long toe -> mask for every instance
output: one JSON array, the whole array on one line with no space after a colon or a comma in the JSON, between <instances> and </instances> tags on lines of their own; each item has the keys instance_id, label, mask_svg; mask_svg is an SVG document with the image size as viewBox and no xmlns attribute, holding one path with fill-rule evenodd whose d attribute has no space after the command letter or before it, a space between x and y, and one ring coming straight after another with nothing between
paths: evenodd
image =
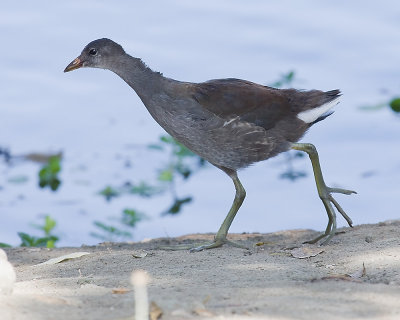
<instances>
[{"instance_id":1,"label":"long toe","mask_svg":"<svg viewBox=\"0 0 400 320\"><path fill-rule=\"evenodd\" d=\"M327 187L328 191L331 193L339 193L344 194L346 195L357 194L357 192L352 190L345 189L339 188L335 188Z\"/></svg>"},{"instance_id":2,"label":"long toe","mask_svg":"<svg viewBox=\"0 0 400 320\"><path fill-rule=\"evenodd\" d=\"M235 242L227 240L228 239L224 239L220 240L214 240L213 242L197 247L190 249L190 253L202 251L207 249L211 249L215 248L220 247L225 244L235 247L247 250L249 250L249 248L245 246Z\"/></svg>"},{"instance_id":3,"label":"long toe","mask_svg":"<svg viewBox=\"0 0 400 320\"><path fill-rule=\"evenodd\" d=\"M304 242L302 243L306 244L314 244L318 242L320 240L327 236L324 232L323 234L322 234L315 238Z\"/></svg>"},{"instance_id":4,"label":"long toe","mask_svg":"<svg viewBox=\"0 0 400 320\"><path fill-rule=\"evenodd\" d=\"M339 204L333 197L331 194L329 197L330 202L331 201L338 211L343 217L347 222L350 227L353 227L353 223L351 219L346 213L344 210Z\"/></svg>"},{"instance_id":5,"label":"long toe","mask_svg":"<svg viewBox=\"0 0 400 320\"><path fill-rule=\"evenodd\" d=\"M323 239L325 240L321 241L320 245L326 245L336 233L336 228L333 230L328 230L323 233L317 237L311 240L303 242L309 244L314 244Z\"/></svg>"},{"instance_id":6,"label":"long toe","mask_svg":"<svg viewBox=\"0 0 400 320\"><path fill-rule=\"evenodd\" d=\"M215 240L212 242L207 244L192 248L189 250L191 253L198 252L208 249L212 249L215 248L220 247L228 240L223 241L219 240Z\"/></svg>"}]
</instances>

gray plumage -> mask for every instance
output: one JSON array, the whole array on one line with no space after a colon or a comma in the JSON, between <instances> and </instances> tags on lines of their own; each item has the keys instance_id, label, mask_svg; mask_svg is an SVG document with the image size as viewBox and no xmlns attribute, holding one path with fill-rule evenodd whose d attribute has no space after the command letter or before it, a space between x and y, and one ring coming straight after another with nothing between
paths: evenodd
<instances>
[{"instance_id":1,"label":"gray plumage","mask_svg":"<svg viewBox=\"0 0 400 320\"><path fill-rule=\"evenodd\" d=\"M236 195L232 206L217 234L213 243L193 249L196 251L213 248L229 242L226 237L229 228L245 197L245 191L237 176L237 170L259 161L265 160L291 148L307 152L312 162L319 195L325 206L330 221L324 234L311 242L315 242L324 237L328 240L334 235L336 228L336 218L331 204L332 202L351 226L351 221L331 195L332 192L349 194L353 191L327 187L323 180L317 153L313 145L296 143L313 124L324 119L332 113L331 109L338 101L340 94L339 89L326 92L316 90L302 91L291 89L277 89L238 79L221 79L198 83L183 82L164 77L161 73L152 71L139 59L128 55L120 45L108 39L99 39L88 44L83 50L80 56L70 63L64 71L66 72L82 67L104 68L112 71L121 77L138 95L154 119L173 137L195 153L227 173L233 180L236 190Z\"/></svg>"},{"instance_id":2,"label":"gray plumage","mask_svg":"<svg viewBox=\"0 0 400 320\"><path fill-rule=\"evenodd\" d=\"M99 39L88 44L82 52L83 67L93 67L107 69L117 74L130 86L135 90L154 119L172 136L191 150L216 166L236 170L243 168L259 161L267 159L289 149L292 143L298 141L311 125L300 120L297 116L300 112L318 107L339 97L339 90L326 92L318 91L300 91L293 89L277 89L238 79L224 79L212 80L202 83L191 83L178 81L165 77L149 68L139 59L126 54L120 45L108 39ZM98 52L94 55L89 54L94 48Z\"/></svg>"}]
</instances>

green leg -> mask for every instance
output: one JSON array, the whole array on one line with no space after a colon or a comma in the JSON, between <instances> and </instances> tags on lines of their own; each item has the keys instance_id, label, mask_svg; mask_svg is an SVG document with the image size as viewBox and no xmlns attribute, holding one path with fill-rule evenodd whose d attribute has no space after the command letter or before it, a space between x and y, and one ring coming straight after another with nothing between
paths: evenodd
<instances>
[{"instance_id":1,"label":"green leg","mask_svg":"<svg viewBox=\"0 0 400 320\"><path fill-rule=\"evenodd\" d=\"M339 193L349 195L357 192L353 191L339 188L331 188L326 185L323 178L320 165L318 154L316 149L314 145L307 143L292 143L292 149L298 150L306 152L309 156L311 161L314 173L315 180L319 196L323 203L327 213L329 221L326 229L324 233L316 238L312 240L308 241L308 243L315 243L321 239L326 238L321 244L325 244L335 235L336 229L336 215L332 203L338 211L345 219L348 223L351 228L352 226L352 221L335 199L333 198L332 193Z\"/></svg>"},{"instance_id":2,"label":"green leg","mask_svg":"<svg viewBox=\"0 0 400 320\"><path fill-rule=\"evenodd\" d=\"M246 192L239 179L237 175L236 171L225 168L220 168L225 172L231 177L235 186L236 192L234 200L232 205L226 217L216 235L213 242L211 243L194 248L191 249L190 252L196 252L201 251L205 249L209 249L219 247L225 244L231 244L232 246L248 249L240 245L230 241L226 238L229 229L234 219L246 196Z\"/></svg>"}]
</instances>

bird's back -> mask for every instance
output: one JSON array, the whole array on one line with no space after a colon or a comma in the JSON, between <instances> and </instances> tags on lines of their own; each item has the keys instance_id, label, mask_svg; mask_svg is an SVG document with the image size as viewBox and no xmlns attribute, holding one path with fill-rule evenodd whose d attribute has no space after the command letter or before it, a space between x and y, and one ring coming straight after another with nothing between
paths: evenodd
<instances>
[{"instance_id":1,"label":"bird's back","mask_svg":"<svg viewBox=\"0 0 400 320\"><path fill-rule=\"evenodd\" d=\"M238 79L226 79L212 80L202 83L190 83L180 82L168 79L168 83L158 97L148 109L164 129L190 149L215 165L227 167L236 170L247 166L255 162L267 159L289 149L292 142L298 141L315 121L305 122L299 118L299 114L309 112L337 98L339 91L324 92L315 90L311 91L300 91L293 89L281 90ZM325 111L319 116L324 116Z\"/></svg>"}]
</instances>

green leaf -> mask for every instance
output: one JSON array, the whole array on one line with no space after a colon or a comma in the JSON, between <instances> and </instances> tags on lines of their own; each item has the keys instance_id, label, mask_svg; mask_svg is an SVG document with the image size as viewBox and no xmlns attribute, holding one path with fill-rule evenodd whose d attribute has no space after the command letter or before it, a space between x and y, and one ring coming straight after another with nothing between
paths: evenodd
<instances>
[{"instance_id":1,"label":"green leaf","mask_svg":"<svg viewBox=\"0 0 400 320\"><path fill-rule=\"evenodd\" d=\"M43 237L37 238L39 237L34 237L34 242L32 246L37 247L45 247L47 246L47 242L49 241L48 237Z\"/></svg>"},{"instance_id":2,"label":"green leaf","mask_svg":"<svg viewBox=\"0 0 400 320\"><path fill-rule=\"evenodd\" d=\"M132 234L129 232L125 231L113 226L109 225L107 225L99 221L95 221L94 224L97 227L107 234L110 240L113 236L124 237L132 237Z\"/></svg>"},{"instance_id":3,"label":"green leaf","mask_svg":"<svg viewBox=\"0 0 400 320\"><path fill-rule=\"evenodd\" d=\"M105 235L98 233L94 232L91 232L88 234L92 237L102 240L102 241L106 241L110 240L108 236L107 238L107 235Z\"/></svg>"},{"instance_id":4,"label":"green leaf","mask_svg":"<svg viewBox=\"0 0 400 320\"><path fill-rule=\"evenodd\" d=\"M175 170L180 174L181 174L184 179L188 179L192 172L190 168L187 166L181 163L179 163L175 166Z\"/></svg>"},{"instance_id":5,"label":"green leaf","mask_svg":"<svg viewBox=\"0 0 400 320\"><path fill-rule=\"evenodd\" d=\"M176 141L175 142L175 147L174 154L180 158L187 157L193 157L197 155L192 152L192 151L187 148L182 144Z\"/></svg>"},{"instance_id":6,"label":"green leaf","mask_svg":"<svg viewBox=\"0 0 400 320\"><path fill-rule=\"evenodd\" d=\"M39 185L42 189L48 186L52 191L56 191L60 185L61 183L60 179L58 177L59 172L61 171L60 158L59 156L54 156L49 158L49 160L47 164L43 166L39 172Z\"/></svg>"},{"instance_id":7,"label":"green leaf","mask_svg":"<svg viewBox=\"0 0 400 320\"><path fill-rule=\"evenodd\" d=\"M152 186L143 181L136 185L132 186L129 191L130 193L138 195L144 197L150 197L160 193L164 191L164 188L157 186Z\"/></svg>"},{"instance_id":8,"label":"green leaf","mask_svg":"<svg viewBox=\"0 0 400 320\"><path fill-rule=\"evenodd\" d=\"M37 229L42 230L45 234L45 236L50 236L51 231L55 228L57 222L48 215L47 214L44 218L45 220L43 225L32 224Z\"/></svg>"},{"instance_id":9,"label":"green leaf","mask_svg":"<svg viewBox=\"0 0 400 320\"><path fill-rule=\"evenodd\" d=\"M160 181L169 182L173 180L173 173L171 169L166 169L162 171L161 171L158 177L159 182Z\"/></svg>"},{"instance_id":10,"label":"green leaf","mask_svg":"<svg viewBox=\"0 0 400 320\"><path fill-rule=\"evenodd\" d=\"M20 246L25 247L45 247L49 244L48 243L54 247L54 243L59 240L59 238L55 236L51 236L41 237L31 236L28 234L21 232L18 233L18 234L22 242Z\"/></svg>"},{"instance_id":11,"label":"green leaf","mask_svg":"<svg viewBox=\"0 0 400 320\"><path fill-rule=\"evenodd\" d=\"M52 179L49 183L50 187L52 191L56 191L60 185L61 183L61 181L57 178Z\"/></svg>"},{"instance_id":12,"label":"green leaf","mask_svg":"<svg viewBox=\"0 0 400 320\"><path fill-rule=\"evenodd\" d=\"M43 230L47 236L50 235L51 231L53 230L56 225L56 221L52 219L49 215L46 215L45 219L45 223L43 227Z\"/></svg>"},{"instance_id":13,"label":"green leaf","mask_svg":"<svg viewBox=\"0 0 400 320\"><path fill-rule=\"evenodd\" d=\"M129 238L133 237L131 233L120 229L114 226L110 225L108 225L99 221L95 221L94 224L102 233L92 232L89 234L93 237L98 238L104 241L113 241L117 238Z\"/></svg>"},{"instance_id":14,"label":"green leaf","mask_svg":"<svg viewBox=\"0 0 400 320\"><path fill-rule=\"evenodd\" d=\"M122 213L121 223L130 227L135 227L137 223L141 221L146 218L146 215L145 214L133 209L124 209Z\"/></svg>"},{"instance_id":15,"label":"green leaf","mask_svg":"<svg viewBox=\"0 0 400 320\"><path fill-rule=\"evenodd\" d=\"M290 71L287 75L284 76L285 81L288 83L291 83L289 82L293 81L295 73L294 71Z\"/></svg>"},{"instance_id":16,"label":"green leaf","mask_svg":"<svg viewBox=\"0 0 400 320\"><path fill-rule=\"evenodd\" d=\"M397 98L392 99L389 104L391 109L395 112L398 113L400 112L400 97L395 97Z\"/></svg>"},{"instance_id":17,"label":"green leaf","mask_svg":"<svg viewBox=\"0 0 400 320\"><path fill-rule=\"evenodd\" d=\"M48 248L53 248L55 247L55 243L60 239L56 236L50 235L52 236L42 237L44 238L39 238L39 240L45 242L46 244L45 246Z\"/></svg>"},{"instance_id":18,"label":"green leaf","mask_svg":"<svg viewBox=\"0 0 400 320\"><path fill-rule=\"evenodd\" d=\"M22 242L20 246L25 247L29 247L34 246L35 242L36 242L34 237L31 237L31 236L27 234L22 232L18 232L18 236L19 236Z\"/></svg>"},{"instance_id":19,"label":"green leaf","mask_svg":"<svg viewBox=\"0 0 400 320\"><path fill-rule=\"evenodd\" d=\"M120 192L112 187L110 186L108 186L104 188L104 189L99 192L100 195L104 196L107 201L109 201L114 198L119 196L120 194Z\"/></svg>"},{"instance_id":20,"label":"green leaf","mask_svg":"<svg viewBox=\"0 0 400 320\"><path fill-rule=\"evenodd\" d=\"M161 141L168 144L174 144L175 142L175 141L171 136L167 135L164 135L160 137L160 141Z\"/></svg>"},{"instance_id":21,"label":"green leaf","mask_svg":"<svg viewBox=\"0 0 400 320\"><path fill-rule=\"evenodd\" d=\"M55 241L53 240L48 240L46 244L46 247L49 248L54 248L55 246Z\"/></svg>"},{"instance_id":22,"label":"green leaf","mask_svg":"<svg viewBox=\"0 0 400 320\"><path fill-rule=\"evenodd\" d=\"M37 229L44 231L45 236L41 237L33 236L23 232L19 232L18 235L22 241L20 246L25 247L46 247L51 248L55 247L55 243L60 239L56 236L51 234L51 230L52 231L56 225L56 221L47 215L44 220L44 225L32 225Z\"/></svg>"},{"instance_id":23,"label":"green leaf","mask_svg":"<svg viewBox=\"0 0 400 320\"><path fill-rule=\"evenodd\" d=\"M286 74L282 74L280 77L280 79L274 82L269 86L277 88L281 88L284 86L290 86L294 80L295 76L295 71L290 71Z\"/></svg>"},{"instance_id":24,"label":"green leaf","mask_svg":"<svg viewBox=\"0 0 400 320\"><path fill-rule=\"evenodd\" d=\"M180 157L184 157L189 156L191 157L196 155L182 144L174 139L174 138L170 136L165 135L160 137L160 140L165 143L171 145L173 148L173 152L176 156Z\"/></svg>"},{"instance_id":25,"label":"green leaf","mask_svg":"<svg viewBox=\"0 0 400 320\"><path fill-rule=\"evenodd\" d=\"M185 197L187 198L179 199L175 199L175 201L171 207L163 213L161 214L163 215L167 215L169 214L174 215L179 213L183 205L191 202L192 201L192 197Z\"/></svg>"},{"instance_id":26,"label":"green leaf","mask_svg":"<svg viewBox=\"0 0 400 320\"><path fill-rule=\"evenodd\" d=\"M13 247L11 245L4 243L0 242L0 248L6 248Z\"/></svg>"}]
</instances>

